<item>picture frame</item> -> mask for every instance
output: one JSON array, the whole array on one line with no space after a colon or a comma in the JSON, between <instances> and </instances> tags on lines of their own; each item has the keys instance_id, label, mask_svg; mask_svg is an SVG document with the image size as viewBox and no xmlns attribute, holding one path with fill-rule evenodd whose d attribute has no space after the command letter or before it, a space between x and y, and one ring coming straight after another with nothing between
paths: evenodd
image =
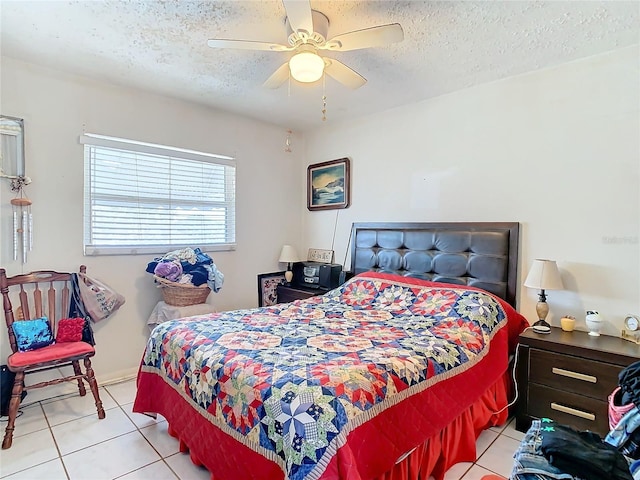
<instances>
[{"instance_id":1,"label":"picture frame","mask_svg":"<svg viewBox=\"0 0 640 480\"><path fill-rule=\"evenodd\" d=\"M309 165L307 169L307 208L311 211L335 209L346 209L350 204L350 161L348 157L335 160Z\"/></svg>"},{"instance_id":2,"label":"picture frame","mask_svg":"<svg viewBox=\"0 0 640 480\"><path fill-rule=\"evenodd\" d=\"M26 174L25 172L24 119L2 115L0 115L0 146L2 155L0 155L0 177L5 177L13 179L18 178L24 178Z\"/></svg>"},{"instance_id":3,"label":"picture frame","mask_svg":"<svg viewBox=\"0 0 640 480\"><path fill-rule=\"evenodd\" d=\"M257 278L258 284L258 306L262 307L274 305L278 303L277 298L277 286L286 283L285 276L285 271L280 271L270 273L258 274Z\"/></svg>"}]
</instances>

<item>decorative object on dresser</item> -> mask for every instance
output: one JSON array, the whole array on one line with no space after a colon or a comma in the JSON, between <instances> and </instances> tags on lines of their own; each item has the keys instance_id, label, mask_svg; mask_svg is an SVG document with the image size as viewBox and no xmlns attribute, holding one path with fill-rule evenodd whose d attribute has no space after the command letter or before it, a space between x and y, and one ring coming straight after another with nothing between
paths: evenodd
<instances>
[{"instance_id":1,"label":"decorative object on dresser","mask_svg":"<svg viewBox=\"0 0 640 480\"><path fill-rule=\"evenodd\" d=\"M560 290L564 288L557 266L555 261L543 259L536 259L533 264L525 281L524 286L540 290L538 302L536 306L536 311L538 316L538 320L533 326L534 331L538 333L548 334L550 331L550 325L545 321L549 311L548 305L546 302L546 297L545 290Z\"/></svg>"},{"instance_id":2,"label":"decorative object on dresser","mask_svg":"<svg viewBox=\"0 0 640 480\"><path fill-rule=\"evenodd\" d=\"M560 319L561 327L563 331L570 332L574 330L576 321L574 317L570 315L565 315Z\"/></svg>"},{"instance_id":3,"label":"decorative object on dresser","mask_svg":"<svg viewBox=\"0 0 640 480\"><path fill-rule=\"evenodd\" d=\"M549 335L541 336L529 330L521 333L517 369L517 381L521 395L517 405L516 428L524 433L530 426L532 419L547 417L581 430L588 429L604 436L609 431L607 398L618 385L618 372L640 358L640 351L637 346L617 337L608 336L592 337L581 331L566 332L552 326Z\"/></svg>"},{"instance_id":4,"label":"decorative object on dresser","mask_svg":"<svg viewBox=\"0 0 640 480\"><path fill-rule=\"evenodd\" d=\"M279 259L279 263L287 263L287 269L285 273L285 278L287 283L291 283L293 277L292 264L299 261L299 258L295 249L290 245L284 245L282 248Z\"/></svg>"},{"instance_id":5,"label":"decorative object on dresser","mask_svg":"<svg viewBox=\"0 0 640 480\"><path fill-rule=\"evenodd\" d=\"M309 211L347 208L350 204L350 162L349 158L341 158L341 159L309 165L307 169L307 207Z\"/></svg>"},{"instance_id":6,"label":"decorative object on dresser","mask_svg":"<svg viewBox=\"0 0 640 480\"><path fill-rule=\"evenodd\" d=\"M307 261L325 263L332 263L334 258L334 251L332 250L313 248L309 248L307 257Z\"/></svg>"},{"instance_id":7,"label":"decorative object on dresser","mask_svg":"<svg viewBox=\"0 0 640 480\"><path fill-rule=\"evenodd\" d=\"M257 278L258 284L258 303L259 307L275 305L278 301L277 291L276 290L277 286L285 284L286 280L284 271L270 273L258 274Z\"/></svg>"},{"instance_id":8,"label":"decorative object on dresser","mask_svg":"<svg viewBox=\"0 0 640 480\"><path fill-rule=\"evenodd\" d=\"M621 337L626 340L633 342L640 345L640 319L637 315L628 314L624 320L625 329L622 329L621 333Z\"/></svg>"},{"instance_id":9,"label":"decorative object on dresser","mask_svg":"<svg viewBox=\"0 0 640 480\"><path fill-rule=\"evenodd\" d=\"M589 335L596 337L600 336L600 333L602 326L603 321L601 315L596 311L592 311L590 310L586 312L585 322L589 331Z\"/></svg>"}]
</instances>

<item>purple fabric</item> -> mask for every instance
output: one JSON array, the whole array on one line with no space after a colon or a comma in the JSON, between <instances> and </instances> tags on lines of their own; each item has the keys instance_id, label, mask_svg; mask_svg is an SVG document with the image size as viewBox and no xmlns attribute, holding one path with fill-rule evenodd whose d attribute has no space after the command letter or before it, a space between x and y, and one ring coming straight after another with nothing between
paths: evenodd
<instances>
[{"instance_id":1,"label":"purple fabric","mask_svg":"<svg viewBox=\"0 0 640 480\"><path fill-rule=\"evenodd\" d=\"M181 276L183 272L182 266L179 262L169 261L158 263L154 270L154 274L158 276L166 279L172 281L178 281Z\"/></svg>"}]
</instances>

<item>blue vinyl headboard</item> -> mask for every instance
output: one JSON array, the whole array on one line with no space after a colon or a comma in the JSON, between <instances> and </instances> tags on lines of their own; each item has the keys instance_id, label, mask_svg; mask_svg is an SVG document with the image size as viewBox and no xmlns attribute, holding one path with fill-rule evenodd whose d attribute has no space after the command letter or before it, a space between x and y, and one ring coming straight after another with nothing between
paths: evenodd
<instances>
[{"instance_id":1,"label":"blue vinyl headboard","mask_svg":"<svg viewBox=\"0 0 640 480\"><path fill-rule=\"evenodd\" d=\"M351 273L356 274L368 271L378 271L442 282L473 286L486 290L502 298L515 307L516 299L519 229L519 222L399 223L353 223L351 239Z\"/></svg>"}]
</instances>

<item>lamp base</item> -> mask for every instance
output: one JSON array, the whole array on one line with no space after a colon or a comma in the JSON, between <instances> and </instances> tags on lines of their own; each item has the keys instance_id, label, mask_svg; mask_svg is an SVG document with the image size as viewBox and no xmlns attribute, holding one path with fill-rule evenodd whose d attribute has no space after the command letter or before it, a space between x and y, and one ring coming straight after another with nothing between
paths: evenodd
<instances>
[{"instance_id":1,"label":"lamp base","mask_svg":"<svg viewBox=\"0 0 640 480\"><path fill-rule=\"evenodd\" d=\"M551 326L544 320L540 319L533 325L533 329L536 333L543 334L549 334L551 330Z\"/></svg>"}]
</instances>

